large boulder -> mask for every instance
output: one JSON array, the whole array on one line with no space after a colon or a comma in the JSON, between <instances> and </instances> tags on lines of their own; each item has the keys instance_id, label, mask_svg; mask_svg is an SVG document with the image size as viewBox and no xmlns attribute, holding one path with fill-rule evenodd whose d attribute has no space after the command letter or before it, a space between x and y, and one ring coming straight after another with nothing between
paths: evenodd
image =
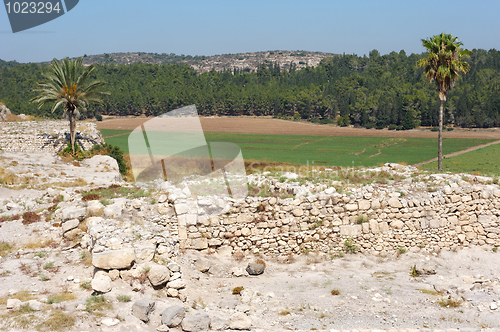
<instances>
[{"instance_id":1,"label":"large boulder","mask_svg":"<svg viewBox=\"0 0 500 332\"><path fill-rule=\"evenodd\" d=\"M204 313L198 313L186 316L183 320L182 323L182 330L188 332L208 331L210 323L210 318L208 314L203 312Z\"/></svg>"},{"instance_id":2,"label":"large boulder","mask_svg":"<svg viewBox=\"0 0 500 332\"><path fill-rule=\"evenodd\" d=\"M155 306L155 302L149 299L145 298L142 299L137 301L133 304L132 309L132 314L136 317L144 322L148 322L150 313L154 310Z\"/></svg>"},{"instance_id":3,"label":"large boulder","mask_svg":"<svg viewBox=\"0 0 500 332\"><path fill-rule=\"evenodd\" d=\"M2 103L0 103L0 121L7 121L12 120L13 117L15 117L7 107Z\"/></svg>"},{"instance_id":4,"label":"large boulder","mask_svg":"<svg viewBox=\"0 0 500 332\"><path fill-rule=\"evenodd\" d=\"M87 211L85 207L66 207L61 210L61 215L63 222L66 221L73 219L83 220L86 216Z\"/></svg>"},{"instance_id":5,"label":"large boulder","mask_svg":"<svg viewBox=\"0 0 500 332\"><path fill-rule=\"evenodd\" d=\"M167 325L169 327L175 327L180 325L185 316L185 310L182 306L176 305L166 308L161 314L161 321L163 325Z\"/></svg>"},{"instance_id":6,"label":"large boulder","mask_svg":"<svg viewBox=\"0 0 500 332\"><path fill-rule=\"evenodd\" d=\"M112 288L111 285L111 279L109 276L101 274L96 274L91 283L92 289L97 292L101 293L105 293L110 292Z\"/></svg>"},{"instance_id":7,"label":"large boulder","mask_svg":"<svg viewBox=\"0 0 500 332\"><path fill-rule=\"evenodd\" d=\"M171 274L169 269L166 266L158 264L153 263L148 265L149 269L148 273L147 273L149 281L153 287L157 287L162 285L168 282L170 278Z\"/></svg>"},{"instance_id":8,"label":"large boulder","mask_svg":"<svg viewBox=\"0 0 500 332\"><path fill-rule=\"evenodd\" d=\"M251 326L251 319L245 314L241 312L237 312L232 315L231 316L229 322L229 328L235 330L250 330Z\"/></svg>"},{"instance_id":9,"label":"large boulder","mask_svg":"<svg viewBox=\"0 0 500 332\"><path fill-rule=\"evenodd\" d=\"M96 267L106 270L117 269L126 269L130 268L135 259L135 254L132 248L126 248L128 249L112 250L106 251L98 253L93 253L92 264Z\"/></svg>"},{"instance_id":10,"label":"large boulder","mask_svg":"<svg viewBox=\"0 0 500 332\"><path fill-rule=\"evenodd\" d=\"M246 269L247 273L250 275L258 275L263 274L266 266L264 262L260 260L256 261L258 262L253 262L249 263Z\"/></svg>"}]
</instances>

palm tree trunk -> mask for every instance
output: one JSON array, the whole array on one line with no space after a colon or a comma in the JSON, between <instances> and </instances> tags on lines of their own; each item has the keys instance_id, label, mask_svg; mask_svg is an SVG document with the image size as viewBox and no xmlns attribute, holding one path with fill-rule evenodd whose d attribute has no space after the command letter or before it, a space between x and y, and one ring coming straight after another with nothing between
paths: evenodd
<instances>
[{"instance_id":1,"label":"palm tree trunk","mask_svg":"<svg viewBox=\"0 0 500 332\"><path fill-rule=\"evenodd\" d=\"M438 143L438 169L441 173L442 169L442 145L443 125L443 109L444 99L440 98L439 120L439 124Z\"/></svg>"},{"instance_id":2,"label":"palm tree trunk","mask_svg":"<svg viewBox=\"0 0 500 332\"><path fill-rule=\"evenodd\" d=\"M70 110L68 116L69 114L70 130L70 143L72 147L72 151L74 155L75 153L75 136L76 132L75 116L75 110Z\"/></svg>"}]
</instances>

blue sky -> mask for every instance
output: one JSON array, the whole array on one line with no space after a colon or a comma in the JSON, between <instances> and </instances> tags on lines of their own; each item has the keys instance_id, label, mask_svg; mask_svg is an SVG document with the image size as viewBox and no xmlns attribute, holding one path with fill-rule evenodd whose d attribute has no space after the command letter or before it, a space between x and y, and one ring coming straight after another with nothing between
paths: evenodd
<instances>
[{"instance_id":1,"label":"blue sky","mask_svg":"<svg viewBox=\"0 0 500 332\"><path fill-rule=\"evenodd\" d=\"M500 49L500 0L455 1L355 0L346 1L324 0L250 0L145 0L81 0L73 10L55 20L23 32L12 33L4 6L0 7L0 59L27 62L47 61L53 58L73 57L91 54L118 52L149 52L194 55L208 55L273 50L303 50L364 55L374 48L383 54L404 49L408 53L423 53L420 39L444 32L458 36L467 48Z\"/></svg>"}]
</instances>

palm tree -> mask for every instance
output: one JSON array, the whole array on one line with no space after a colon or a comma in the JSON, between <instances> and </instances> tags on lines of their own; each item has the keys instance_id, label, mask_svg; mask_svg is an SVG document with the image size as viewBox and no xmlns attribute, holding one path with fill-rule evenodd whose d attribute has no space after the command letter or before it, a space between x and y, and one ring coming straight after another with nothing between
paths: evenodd
<instances>
[{"instance_id":1,"label":"palm tree","mask_svg":"<svg viewBox=\"0 0 500 332\"><path fill-rule=\"evenodd\" d=\"M416 65L419 67L424 67L424 71L426 76L431 82L434 81L438 92L440 101L439 118L438 153L438 170L442 172L442 138L443 116L443 105L446 100L448 92L458 79L460 73L466 74L470 68L469 64L463 60L469 55L469 51L461 48L462 44L458 39L458 37L454 37L450 34L441 33L428 39L422 39L423 46L427 49L427 57L419 60Z\"/></svg>"},{"instance_id":2,"label":"palm tree","mask_svg":"<svg viewBox=\"0 0 500 332\"><path fill-rule=\"evenodd\" d=\"M50 72L44 75L47 81L38 83L38 88L34 90L40 94L29 101L38 103L38 109L49 103L54 103L51 111L53 112L61 105L63 105L64 111L64 115L69 119L70 125L70 143L74 154L75 151L76 118L80 115L79 110L84 110L90 102L96 102L104 105L104 102L98 96L110 93L99 91L98 88L106 84L106 82L96 80L87 84L86 81L96 68L92 65L86 67L82 66L82 58L70 60L65 57L61 63L55 58L50 66Z\"/></svg>"}]
</instances>

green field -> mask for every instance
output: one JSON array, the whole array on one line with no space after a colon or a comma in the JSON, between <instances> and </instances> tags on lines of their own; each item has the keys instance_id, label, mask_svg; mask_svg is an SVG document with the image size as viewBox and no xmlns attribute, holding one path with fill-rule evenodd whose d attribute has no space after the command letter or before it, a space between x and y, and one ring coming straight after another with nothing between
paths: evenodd
<instances>
[{"instance_id":1,"label":"green field","mask_svg":"<svg viewBox=\"0 0 500 332\"><path fill-rule=\"evenodd\" d=\"M206 133L205 136L208 142L232 142L240 146L244 159L249 160L273 162L285 162L293 164L302 164L332 166L375 166L390 162L413 164L429 160L437 156L437 143L435 138L410 138L371 137L315 136L285 135L260 135L213 133ZM457 139L443 138L443 153L447 154L492 141L487 139ZM102 129L102 133L108 143L118 145L128 153L128 134L131 130L116 130ZM437 168L431 164L425 168ZM121 135L113 137L108 136Z\"/></svg>"},{"instance_id":2,"label":"green field","mask_svg":"<svg viewBox=\"0 0 500 332\"><path fill-rule=\"evenodd\" d=\"M496 176L500 176L500 144L490 146L457 156L443 159L443 169L450 172L458 172ZM422 166L421 169L433 171L437 169L437 162L433 162Z\"/></svg>"}]
</instances>

